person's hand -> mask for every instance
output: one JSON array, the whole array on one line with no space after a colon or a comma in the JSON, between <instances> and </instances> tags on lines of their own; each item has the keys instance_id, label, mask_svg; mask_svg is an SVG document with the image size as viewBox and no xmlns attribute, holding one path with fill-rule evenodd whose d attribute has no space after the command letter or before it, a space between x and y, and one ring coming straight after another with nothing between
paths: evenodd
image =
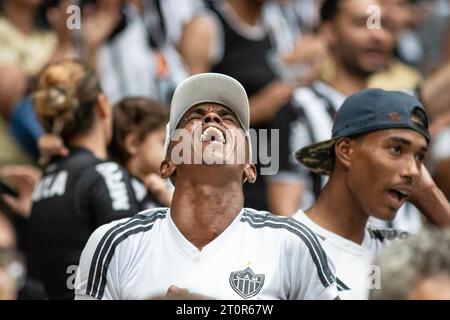
<instances>
[{"instance_id":1,"label":"person's hand","mask_svg":"<svg viewBox=\"0 0 450 320\"><path fill-rule=\"evenodd\" d=\"M293 50L281 57L282 63L281 69L282 68L284 76L287 76L294 87L299 87L309 85L309 83L318 78L319 78L321 70L327 55L327 49L324 41L319 36L311 35L306 35L298 40Z\"/></svg>"},{"instance_id":2,"label":"person's hand","mask_svg":"<svg viewBox=\"0 0 450 320\"><path fill-rule=\"evenodd\" d=\"M437 137L441 132L449 127L450 127L450 110L448 110L431 121L430 125L429 126L429 131L432 138L433 139Z\"/></svg>"},{"instance_id":3,"label":"person's hand","mask_svg":"<svg viewBox=\"0 0 450 320\"><path fill-rule=\"evenodd\" d=\"M293 50L282 57L284 63L288 64L293 64L301 62L309 62L319 60L323 60L327 53L327 49L325 41L319 36L313 35L304 35L296 41L295 45Z\"/></svg>"},{"instance_id":4,"label":"person's hand","mask_svg":"<svg viewBox=\"0 0 450 320\"><path fill-rule=\"evenodd\" d=\"M171 203L173 194L168 188L167 181L156 174L152 173L147 176L143 181L148 191L150 191L161 204L165 206L169 207Z\"/></svg>"},{"instance_id":5,"label":"person's hand","mask_svg":"<svg viewBox=\"0 0 450 320\"><path fill-rule=\"evenodd\" d=\"M7 166L0 168L0 177L8 179L16 189L18 193L18 197L14 197L9 195L2 195L3 201L15 212L26 218L30 217L32 204L32 193L41 176L41 172L37 169L31 166L25 165L16 165L12 166Z\"/></svg>"},{"instance_id":6,"label":"person's hand","mask_svg":"<svg viewBox=\"0 0 450 320\"><path fill-rule=\"evenodd\" d=\"M415 183L414 186L414 190L413 194L410 195L410 200L413 200L417 198L422 194L435 187L436 187L436 185L430 174L428 170L425 166L426 165L422 164L420 177Z\"/></svg>"},{"instance_id":7,"label":"person's hand","mask_svg":"<svg viewBox=\"0 0 450 320\"><path fill-rule=\"evenodd\" d=\"M63 0L55 7L48 9L46 13L47 19L52 29L57 36L58 40L60 46L68 46L71 42L71 32L67 26L67 9L71 2L67 0Z\"/></svg>"},{"instance_id":8,"label":"person's hand","mask_svg":"<svg viewBox=\"0 0 450 320\"><path fill-rule=\"evenodd\" d=\"M421 99L426 107L428 115L432 118L437 119L443 114L449 111L450 101L450 92L448 89L448 85L450 81L450 62L440 67L440 68L432 74L426 77L421 85L420 90Z\"/></svg>"},{"instance_id":9,"label":"person's hand","mask_svg":"<svg viewBox=\"0 0 450 320\"><path fill-rule=\"evenodd\" d=\"M447 199L441 190L438 188L426 167L422 164L420 177L419 180L414 183L413 193L409 195L408 200L417 207L422 214L430 221L439 227L445 228L450 226L450 205Z\"/></svg>"},{"instance_id":10,"label":"person's hand","mask_svg":"<svg viewBox=\"0 0 450 320\"><path fill-rule=\"evenodd\" d=\"M51 134L45 134L38 139L38 148L41 155L41 160L42 164L47 164L53 156L60 156L64 157L69 155L69 150L65 146L63 140L59 136Z\"/></svg>"},{"instance_id":11,"label":"person's hand","mask_svg":"<svg viewBox=\"0 0 450 320\"><path fill-rule=\"evenodd\" d=\"M95 50L107 39L119 22L122 16L121 8L122 2L121 0L100 0L95 4L89 4L83 7L83 22L82 27L84 44L87 50Z\"/></svg>"}]
</instances>

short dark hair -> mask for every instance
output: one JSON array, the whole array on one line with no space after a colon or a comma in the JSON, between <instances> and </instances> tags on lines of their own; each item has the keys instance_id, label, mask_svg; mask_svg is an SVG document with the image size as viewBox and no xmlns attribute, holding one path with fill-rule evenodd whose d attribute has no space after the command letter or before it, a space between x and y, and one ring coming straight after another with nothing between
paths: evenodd
<instances>
[{"instance_id":1,"label":"short dark hair","mask_svg":"<svg viewBox=\"0 0 450 320\"><path fill-rule=\"evenodd\" d=\"M124 166L125 166L131 156L127 151L125 147L125 138L130 132L135 132L142 142L148 134L156 130L164 127L168 120L169 107L157 101L143 97L128 97L117 103L113 108L113 135L111 143L109 147L109 152L112 159Z\"/></svg>"},{"instance_id":2,"label":"short dark hair","mask_svg":"<svg viewBox=\"0 0 450 320\"><path fill-rule=\"evenodd\" d=\"M321 7L320 12L321 23L322 22L326 22L333 21L335 18L338 12L340 0L324 0Z\"/></svg>"}]
</instances>

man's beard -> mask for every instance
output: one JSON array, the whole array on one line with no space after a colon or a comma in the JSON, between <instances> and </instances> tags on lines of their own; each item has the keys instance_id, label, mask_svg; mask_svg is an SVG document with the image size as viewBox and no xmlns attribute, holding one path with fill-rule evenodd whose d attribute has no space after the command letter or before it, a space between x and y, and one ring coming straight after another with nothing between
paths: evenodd
<instances>
[{"instance_id":1,"label":"man's beard","mask_svg":"<svg viewBox=\"0 0 450 320\"><path fill-rule=\"evenodd\" d=\"M348 72L358 78L367 80L370 76L379 71L383 68L381 67L375 70L369 70L363 67L359 64L357 60L354 56L346 55L342 55L341 58L343 65Z\"/></svg>"}]
</instances>

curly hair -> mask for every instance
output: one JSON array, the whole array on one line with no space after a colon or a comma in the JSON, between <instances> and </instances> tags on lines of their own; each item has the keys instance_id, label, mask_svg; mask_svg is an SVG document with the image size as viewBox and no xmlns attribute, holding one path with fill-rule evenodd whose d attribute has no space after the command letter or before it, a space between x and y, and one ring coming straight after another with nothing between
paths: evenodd
<instances>
[{"instance_id":1,"label":"curly hair","mask_svg":"<svg viewBox=\"0 0 450 320\"><path fill-rule=\"evenodd\" d=\"M90 129L94 120L94 105L96 104L98 96L102 91L98 80L93 70L86 64L80 60L74 59L66 59L61 61L50 64L43 69L38 76L33 95L34 104L38 119L41 123L46 131L60 136L66 142L75 136Z\"/></svg>"}]
</instances>

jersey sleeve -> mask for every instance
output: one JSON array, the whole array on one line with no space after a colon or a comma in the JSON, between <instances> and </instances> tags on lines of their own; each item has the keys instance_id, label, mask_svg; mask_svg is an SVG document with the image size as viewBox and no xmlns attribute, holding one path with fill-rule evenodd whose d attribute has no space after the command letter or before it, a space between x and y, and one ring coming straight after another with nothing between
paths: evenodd
<instances>
[{"instance_id":1,"label":"jersey sleeve","mask_svg":"<svg viewBox=\"0 0 450 320\"><path fill-rule=\"evenodd\" d=\"M291 277L292 285L289 299L296 300L331 300L338 297L338 291L336 283L335 268L331 260L326 254L318 237L308 227L301 223L297 222L292 223L296 231L289 234L286 239L284 254L288 260L285 265L288 270L286 270L286 276Z\"/></svg>"},{"instance_id":2,"label":"jersey sleeve","mask_svg":"<svg viewBox=\"0 0 450 320\"><path fill-rule=\"evenodd\" d=\"M95 178L88 191L89 205L93 213L94 225L97 227L109 222L127 217L131 217L140 211L133 193L130 179L128 173L117 164L113 162L105 162L95 166L95 171L91 173Z\"/></svg>"},{"instance_id":3,"label":"jersey sleeve","mask_svg":"<svg viewBox=\"0 0 450 320\"><path fill-rule=\"evenodd\" d=\"M108 256L106 251L108 238L116 225L129 219L123 219L112 223L104 225L97 229L90 237L83 251L80 259L75 282L75 300L115 300L120 299L120 294L118 276L117 258L114 254L109 263L108 268L103 268L105 260Z\"/></svg>"}]
</instances>

